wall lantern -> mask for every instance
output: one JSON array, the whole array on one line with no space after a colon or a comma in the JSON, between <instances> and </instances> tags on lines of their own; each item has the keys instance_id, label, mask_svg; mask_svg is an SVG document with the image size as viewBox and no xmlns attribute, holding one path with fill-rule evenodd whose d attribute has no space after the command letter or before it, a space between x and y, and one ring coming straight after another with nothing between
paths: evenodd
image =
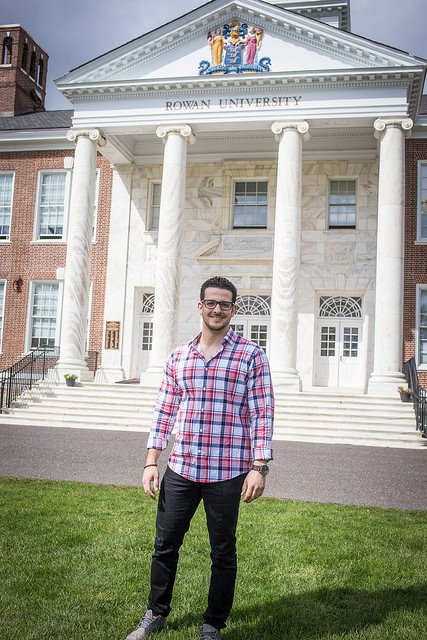
<instances>
[{"instance_id":1,"label":"wall lantern","mask_svg":"<svg viewBox=\"0 0 427 640\"><path fill-rule=\"evenodd\" d=\"M21 293L23 284L23 281L21 277L19 277L19 278L13 281L13 290L19 293Z\"/></svg>"}]
</instances>

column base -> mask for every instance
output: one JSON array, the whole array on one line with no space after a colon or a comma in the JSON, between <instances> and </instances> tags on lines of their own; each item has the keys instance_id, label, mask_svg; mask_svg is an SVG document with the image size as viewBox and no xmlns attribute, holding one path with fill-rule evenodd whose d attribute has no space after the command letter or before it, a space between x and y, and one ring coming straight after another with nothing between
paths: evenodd
<instances>
[{"instance_id":1,"label":"column base","mask_svg":"<svg viewBox=\"0 0 427 640\"><path fill-rule=\"evenodd\" d=\"M94 381L98 383L114 383L125 379L125 371L121 368L117 368L99 367L96 372Z\"/></svg>"},{"instance_id":2,"label":"column base","mask_svg":"<svg viewBox=\"0 0 427 640\"><path fill-rule=\"evenodd\" d=\"M302 383L297 370L295 369L289 369L285 371L272 371L272 375L273 387L281 391L288 392L300 392L302 388Z\"/></svg>"},{"instance_id":3,"label":"column base","mask_svg":"<svg viewBox=\"0 0 427 640\"><path fill-rule=\"evenodd\" d=\"M393 397L398 397L398 387L406 384L406 379L402 372L397 371L395 372L374 372L371 375L368 384L368 389L367 391L368 395L377 395Z\"/></svg>"},{"instance_id":4,"label":"column base","mask_svg":"<svg viewBox=\"0 0 427 640\"><path fill-rule=\"evenodd\" d=\"M140 385L145 387L159 389L162 380L164 367L158 366L149 366L147 370L141 374L140 381Z\"/></svg>"},{"instance_id":5,"label":"column base","mask_svg":"<svg viewBox=\"0 0 427 640\"><path fill-rule=\"evenodd\" d=\"M74 374L80 382L92 382L94 379L94 373L88 369L85 361L71 360L68 361L58 362L56 366L52 371L53 378L60 382L65 382L64 376L67 374Z\"/></svg>"}]
</instances>

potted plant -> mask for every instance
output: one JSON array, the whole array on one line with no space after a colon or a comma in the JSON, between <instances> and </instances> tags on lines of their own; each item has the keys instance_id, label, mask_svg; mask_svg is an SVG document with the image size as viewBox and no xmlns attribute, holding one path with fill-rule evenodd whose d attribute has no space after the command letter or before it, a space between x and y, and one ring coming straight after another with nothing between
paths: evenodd
<instances>
[{"instance_id":1,"label":"potted plant","mask_svg":"<svg viewBox=\"0 0 427 640\"><path fill-rule=\"evenodd\" d=\"M412 400L412 390L407 386L399 386L398 389L400 396L402 402L411 402Z\"/></svg>"},{"instance_id":2,"label":"potted plant","mask_svg":"<svg viewBox=\"0 0 427 640\"><path fill-rule=\"evenodd\" d=\"M75 386L75 382L77 378L78 377L74 374L70 374L67 374L64 376L66 383L67 386L71 387Z\"/></svg>"}]
</instances>

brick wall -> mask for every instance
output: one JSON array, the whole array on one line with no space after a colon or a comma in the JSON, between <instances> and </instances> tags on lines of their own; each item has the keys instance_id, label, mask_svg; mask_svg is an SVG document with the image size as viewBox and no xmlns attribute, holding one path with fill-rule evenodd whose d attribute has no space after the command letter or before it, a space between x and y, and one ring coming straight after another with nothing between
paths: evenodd
<instances>
[{"instance_id":1,"label":"brick wall","mask_svg":"<svg viewBox=\"0 0 427 640\"><path fill-rule=\"evenodd\" d=\"M405 361L416 355L416 284L427 284L427 245L415 245L417 234L417 179L418 161L427 159L427 140L407 139L406 144L405 162L406 178L405 235L404 290L403 331L403 360ZM427 373L419 372L420 381L423 386L427 386Z\"/></svg>"},{"instance_id":2,"label":"brick wall","mask_svg":"<svg viewBox=\"0 0 427 640\"><path fill-rule=\"evenodd\" d=\"M0 357L0 371L21 357L25 347L25 337L29 302L28 298L30 282L36 280L56 280L56 269L65 266L66 252L66 243L37 244L32 242L34 225L38 170L64 169L64 158L74 154L70 151L40 151L21 153L0 153L0 171L15 171L11 235L11 243L0 243L0 280L6 280L6 293L4 309L2 350ZM103 315L110 212L112 175L109 163L103 156L98 156L97 165L100 169L100 176L96 241L92 246L91 267L92 293L91 324L89 349L101 352ZM22 278L23 284L21 292L14 291L12 285L17 278Z\"/></svg>"}]
</instances>

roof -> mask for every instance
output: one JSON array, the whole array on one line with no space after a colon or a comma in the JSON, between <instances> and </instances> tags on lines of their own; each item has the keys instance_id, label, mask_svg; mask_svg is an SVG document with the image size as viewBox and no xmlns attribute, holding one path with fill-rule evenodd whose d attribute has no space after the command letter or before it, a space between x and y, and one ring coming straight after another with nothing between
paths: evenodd
<instances>
[{"instance_id":1,"label":"roof","mask_svg":"<svg viewBox=\"0 0 427 640\"><path fill-rule=\"evenodd\" d=\"M20 130L24 130L70 128L72 125L73 110L58 110L54 111L48 111L38 112L22 115L6 117L0 117L0 131Z\"/></svg>"}]
</instances>

